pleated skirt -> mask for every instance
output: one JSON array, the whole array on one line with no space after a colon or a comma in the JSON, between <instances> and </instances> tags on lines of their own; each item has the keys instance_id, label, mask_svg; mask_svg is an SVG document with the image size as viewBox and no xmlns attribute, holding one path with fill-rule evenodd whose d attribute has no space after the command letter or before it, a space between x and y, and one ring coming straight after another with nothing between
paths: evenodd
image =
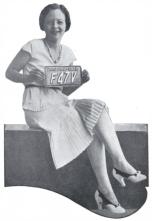
<instances>
[{"instance_id":1,"label":"pleated skirt","mask_svg":"<svg viewBox=\"0 0 152 221\"><path fill-rule=\"evenodd\" d=\"M72 161L84 151L94 139L95 127L101 114L105 108L107 112L107 107L105 103L99 100L89 99L82 99L78 100L69 100L64 103L58 104L54 104L49 106L45 109L41 111L37 111L25 110L25 118L28 125L33 128L41 128L47 132L49 139L52 156L56 169L62 167Z\"/></svg>"}]
</instances>

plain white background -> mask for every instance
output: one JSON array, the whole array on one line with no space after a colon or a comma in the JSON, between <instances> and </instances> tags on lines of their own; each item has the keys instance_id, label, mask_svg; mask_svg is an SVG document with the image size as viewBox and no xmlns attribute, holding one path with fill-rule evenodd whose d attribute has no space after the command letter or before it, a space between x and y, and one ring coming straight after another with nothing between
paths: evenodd
<instances>
[{"instance_id":1,"label":"plain white background","mask_svg":"<svg viewBox=\"0 0 152 221\"><path fill-rule=\"evenodd\" d=\"M90 72L91 81L72 94L70 98L97 98L106 102L109 107L111 117L115 123L149 123L149 157L151 154L151 141L150 136L152 131L151 126L152 120L151 88L152 58L152 1L148 0L64 0L60 0L56 2L65 5L69 10L71 15L72 25L70 31L66 33L62 42L72 48L77 58L77 63ZM22 108L22 94L24 89L23 85L10 82L5 77L5 70L15 55L26 42L34 38L40 38L44 37L44 33L39 29L38 20L39 14L43 7L55 1L41 0L12 0L14 1L5 0L0 5L0 25L1 29L0 40L1 45L0 50L0 99L1 103L0 114L0 218L3 220L39 220L75 220L80 219L93 220L106 219L90 212L64 197L49 191L35 188L25 187L19 187L3 188L4 181L3 178L4 174L3 157L3 124L10 124L25 123ZM152 199L151 187L147 188L149 193L147 202L141 210L132 216L127 218L129 220L141 220L150 214L150 210ZM151 161L150 163L150 172L151 170Z\"/></svg>"}]
</instances>

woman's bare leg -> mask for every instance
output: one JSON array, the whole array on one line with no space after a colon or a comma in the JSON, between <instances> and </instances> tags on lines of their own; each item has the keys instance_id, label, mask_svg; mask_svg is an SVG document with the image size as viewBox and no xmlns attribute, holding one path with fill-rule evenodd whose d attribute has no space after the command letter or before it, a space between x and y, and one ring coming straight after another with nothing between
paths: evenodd
<instances>
[{"instance_id":1,"label":"woman's bare leg","mask_svg":"<svg viewBox=\"0 0 152 221\"><path fill-rule=\"evenodd\" d=\"M105 151L105 147L103 143L102 144L96 136L95 138L91 144L87 149L88 155L91 165L96 177L98 185L98 188L109 201L116 205L118 204L118 203L117 199L113 190L108 176L107 169Z\"/></svg>"},{"instance_id":2,"label":"woman's bare leg","mask_svg":"<svg viewBox=\"0 0 152 221\"><path fill-rule=\"evenodd\" d=\"M104 109L99 120L98 119L98 123L96 126L96 131L100 140L104 142L106 150L110 153L111 157L112 158L114 167L122 171L123 172L130 174L132 174L136 173L136 169L129 164L124 155L122 150L117 136L115 131L114 126L110 118L108 113L107 113L106 109Z\"/></svg>"}]
</instances>

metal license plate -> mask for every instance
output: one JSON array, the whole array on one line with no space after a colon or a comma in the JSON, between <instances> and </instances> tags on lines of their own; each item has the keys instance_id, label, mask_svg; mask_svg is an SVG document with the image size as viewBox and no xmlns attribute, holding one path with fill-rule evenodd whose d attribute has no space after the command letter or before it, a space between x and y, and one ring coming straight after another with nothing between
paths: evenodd
<instances>
[{"instance_id":1,"label":"metal license plate","mask_svg":"<svg viewBox=\"0 0 152 221\"><path fill-rule=\"evenodd\" d=\"M45 77L46 77L45 81L45 85L49 87L54 86L73 86L80 85L81 83L81 66L49 66L45 67Z\"/></svg>"}]
</instances>

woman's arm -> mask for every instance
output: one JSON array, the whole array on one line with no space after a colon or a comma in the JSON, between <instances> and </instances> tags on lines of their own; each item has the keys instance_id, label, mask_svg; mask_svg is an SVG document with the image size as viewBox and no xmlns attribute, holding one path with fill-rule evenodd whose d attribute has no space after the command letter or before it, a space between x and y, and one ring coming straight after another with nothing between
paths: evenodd
<instances>
[{"instance_id":1,"label":"woman's arm","mask_svg":"<svg viewBox=\"0 0 152 221\"><path fill-rule=\"evenodd\" d=\"M27 83L29 81L28 76L24 76L23 78L23 74L20 73L21 69L22 70L29 60L31 56L30 55L28 52L21 50L20 50L13 60L8 67L6 71L6 78L7 78L12 81L18 83Z\"/></svg>"},{"instance_id":2,"label":"woman's arm","mask_svg":"<svg viewBox=\"0 0 152 221\"><path fill-rule=\"evenodd\" d=\"M27 64L31 57L31 55L27 52L23 50L20 50L13 60L9 66L6 71L6 77L10 80L17 83L22 83L26 85L31 84L33 82L37 83L41 85L43 85L44 78L45 78L43 73L40 71L36 69L31 70L29 74L30 75L25 75L19 72L25 67L26 63Z\"/></svg>"},{"instance_id":3,"label":"woman's arm","mask_svg":"<svg viewBox=\"0 0 152 221\"><path fill-rule=\"evenodd\" d=\"M69 87L71 86L65 87L63 88L62 92L66 95L70 95L71 94L81 86L80 84L79 86L75 87L77 86L73 86Z\"/></svg>"},{"instance_id":4,"label":"woman's arm","mask_svg":"<svg viewBox=\"0 0 152 221\"><path fill-rule=\"evenodd\" d=\"M81 85L77 86L78 87L74 86L64 87L62 92L67 95L70 95L72 93L85 83L90 80L90 79L88 71L84 70L83 70L81 74L81 78L82 82Z\"/></svg>"}]
</instances>

